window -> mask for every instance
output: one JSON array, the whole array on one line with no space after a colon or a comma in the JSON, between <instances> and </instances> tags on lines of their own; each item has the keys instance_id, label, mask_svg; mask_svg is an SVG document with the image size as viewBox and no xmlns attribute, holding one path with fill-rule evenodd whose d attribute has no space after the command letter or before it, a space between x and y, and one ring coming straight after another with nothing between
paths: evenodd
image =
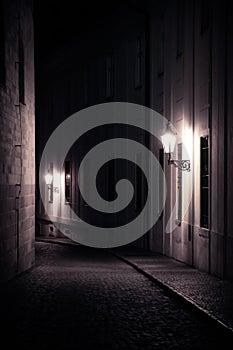
<instances>
[{"instance_id":1,"label":"window","mask_svg":"<svg viewBox=\"0 0 233 350\"><path fill-rule=\"evenodd\" d=\"M137 166L135 168L135 180L136 184L135 199L135 210L139 212L142 210L143 194L142 195L143 188L143 184L142 171L140 167L142 163L142 154L138 153L136 155L136 162Z\"/></svg>"},{"instance_id":2,"label":"window","mask_svg":"<svg viewBox=\"0 0 233 350\"><path fill-rule=\"evenodd\" d=\"M49 203L53 203L53 163L50 163L49 168L49 173L52 177L52 181L51 182L48 186L48 199Z\"/></svg>"},{"instance_id":3,"label":"window","mask_svg":"<svg viewBox=\"0 0 233 350\"><path fill-rule=\"evenodd\" d=\"M182 170L178 168L178 181L177 188L178 204L178 208L177 217L178 223L180 226L182 219ZM177 145L178 153L178 160L181 161L182 159L182 143L180 143Z\"/></svg>"},{"instance_id":4,"label":"window","mask_svg":"<svg viewBox=\"0 0 233 350\"><path fill-rule=\"evenodd\" d=\"M176 41L177 57L181 56L183 54L184 48L184 1L182 0L177 0L177 14L176 19L177 17L176 30Z\"/></svg>"},{"instance_id":5,"label":"window","mask_svg":"<svg viewBox=\"0 0 233 350\"><path fill-rule=\"evenodd\" d=\"M106 60L106 98L109 98L113 97L113 88L114 84L113 80L114 74L113 76L114 71L113 62L113 56L111 55L107 55Z\"/></svg>"},{"instance_id":6,"label":"window","mask_svg":"<svg viewBox=\"0 0 233 350\"><path fill-rule=\"evenodd\" d=\"M200 177L200 226L207 229L209 228L209 159L209 140L208 136L205 136L200 138L200 163L201 161Z\"/></svg>"},{"instance_id":7,"label":"window","mask_svg":"<svg viewBox=\"0 0 233 350\"><path fill-rule=\"evenodd\" d=\"M142 85L142 45L141 38L139 37L137 38L136 49L136 56L135 73L135 88L140 88Z\"/></svg>"},{"instance_id":8,"label":"window","mask_svg":"<svg viewBox=\"0 0 233 350\"><path fill-rule=\"evenodd\" d=\"M159 200L158 204L164 202L164 187L160 185L161 184L163 183L163 173L160 173L161 178L159 178L159 197L158 200ZM165 149L161 148L159 150L159 163L163 171L164 171L164 150ZM163 209L161 213L160 218L162 218L163 217L164 209Z\"/></svg>"},{"instance_id":9,"label":"window","mask_svg":"<svg viewBox=\"0 0 233 350\"><path fill-rule=\"evenodd\" d=\"M159 28L158 45L158 74L159 76L163 75L164 71L164 19L162 16L159 22L160 27Z\"/></svg>"},{"instance_id":10,"label":"window","mask_svg":"<svg viewBox=\"0 0 233 350\"><path fill-rule=\"evenodd\" d=\"M114 160L110 160L108 164L108 199L109 201L113 201L115 198L115 164Z\"/></svg>"},{"instance_id":11,"label":"window","mask_svg":"<svg viewBox=\"0 0 233 350\"><path fill-rule=\"evenodd\" d=\"M201 14L200 18L201 22L200 27L202 28L200 29L201 33L202 34L207 31L207 30L209 27L209 4L208 0L202 0L201 3Z\"/></svg>"},{"instance_id":12,"label":"window","mask_svg":"<svg viewBox=\"0 0 233 350\"><path fill-rule=\"evenodd\" d=\"M88 97L89 93L88 86L88 68L86 67L83 72L83 100L84 106L88 106L89 102Z\"/></svg>"},{"instance_id":13,"label":"window","mask_svg":"<svg viewBox=\"0 0 233 350\"><path fill-rule=\"evenodd\" d=\"M65 203L70 203L71 201L71 165L70 161L65 161Z\"/></svg>"},{"instance_id":14,"label":"window","mask_svg":"<svg viewBox=\"0 0 233 350\"><path fill-rule=\"evenodd\" d=\"M19 58L18 75L19 93L19 102L23 103L24 105L25 101L25 83L24 78L25 80L24 73L24 48L21 36L19 39Z\"/></svg>"},{"instance_id":15,"label":"window","mask_svg":"<svg viewBox=\"0 0 233 350\"><path fill-rule=\"evenodd\" d=\"M1 0L0 1L0 85L5 87L6 81L5 62L5 37L4 26L3 5Z\"/></svg>"}]
</instances>

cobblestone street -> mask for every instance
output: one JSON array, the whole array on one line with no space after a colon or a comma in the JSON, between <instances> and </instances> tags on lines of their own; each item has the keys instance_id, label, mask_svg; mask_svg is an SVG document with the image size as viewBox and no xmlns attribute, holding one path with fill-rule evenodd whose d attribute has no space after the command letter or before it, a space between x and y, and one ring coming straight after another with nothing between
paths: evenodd
<instances>
[{"instance_id":1,"label":"cobblestone street","mask_svg":"<svg viewBox=\"0 0 233 350\"><path fill-rule=\"evenodd\" d=\"M216 349L223 346L228 334L218 326L205 320L197 314L193 314L180 303L135 270L109 253L104 251L77 246L64 246L56 244L42 243L36 243L36 267L9 282L1 291L1 301L2 341L6 338L7 349L14 345L26 349L151 349Z\"/></svg>"}]
</instances>

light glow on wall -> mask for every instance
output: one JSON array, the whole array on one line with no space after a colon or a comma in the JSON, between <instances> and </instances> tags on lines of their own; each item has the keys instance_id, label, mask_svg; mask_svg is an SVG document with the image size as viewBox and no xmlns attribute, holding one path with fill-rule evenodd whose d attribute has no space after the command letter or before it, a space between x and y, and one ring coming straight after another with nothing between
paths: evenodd
<instances>
[{"instance_id":1,"label":"light glow on wall","mask_svg":"<svg viewBox=\"0 0 233 350\"><path fill-rule=\"evenodd\" d=\"M59 173L55 173L54 176L53 182L53 186L55 190L55 192L59 192L60 186L60 175Z\"/></svg>"}]
</instances>

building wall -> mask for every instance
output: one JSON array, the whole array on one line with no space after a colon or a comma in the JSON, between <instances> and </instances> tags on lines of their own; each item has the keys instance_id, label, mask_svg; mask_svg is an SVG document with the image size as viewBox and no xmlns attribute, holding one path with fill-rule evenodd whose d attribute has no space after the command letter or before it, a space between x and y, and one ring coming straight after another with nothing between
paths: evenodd
<instances>
[{"instance_id":1,"label":"building wall","mask_svg":"<svg viewBox=\"0 0 233 350\"><path fill-rule=\"evenodd\" d=\"M233 279L233 267L232 269L233 261L233 226L232 203L233 183L232 179L233 169L232 157L233 137L233 100L232 96L233 86L233 68L231 63L233 59L233 41L229 39L231 38L233 33L233 22L231 18L231 11L229 11L229 7L225 8L227 9L226 23L228 34L226 38L227 42L225 56L226 60L225 65L226 63L225 78L226 96L225 105L226 111L225 140L225 147L226 151L225 162L225 187L226 205L225 212L226 236L225 246L226 264L226 269L225 273L227 278Z\"/></svg>"},{"instance_id":2,"label":"building wall","mask_svg":"<svg viewBox=\"0 0 233 350\"><path fill-rule=\"evenodd\" d=\"M232 108L232 77L230 63L232 56L232 27L226 1L213 3L201 1L187 1L168 2L166 7L160 6L152 18L152 25L153 41L151 45L157 47L163 46L163 70L154 75L152 86L154 106L159 108L169 120L171 120L183 139L189 139L188 145L191 155L191 173L193 185L193 196L191 204L180 225L172 233L160 235L160 252L192 265L202 270L221 277L232 278L232 224L231 205L232 187L231 183L232 171L230 150L232 143L232 120L231 116ZM201 227L201 179L200 136L209 136L209 165L208 228ZM163 222L165 226L178 195L178 171L165 164L165 171L169 188L166 203ZM182 39L183 49L178 53L179 32L178 27L181 20L183 30ZM152 50L152 61L156 63L156 56L160 50ZM182 187L182 195L185 196L185 182ZM160 23L160 29L155 25L153 23ZM159 34L162 27L163 35ZM187 174L182 174L183 180Z\"/></svg>"},{"instance_id":3,"label":"building wall","mask_svg":"<svg viewBox=\"0 0 233 350\"><path fill-rule=\"evenodd\" d=\"M0 279L4 280L12 277L16 274L29 268L34 264L34 259L35 195L35 168L34 164L35 148L34 140L35 128L34 103L34 50L32 7L32 1L6 1L1 1L3 22L3 37L5 74L5 79L1 78L0 93L0 206ZM21 96L19 100L19 79L21 79ZM25 97L23 102L23 89ZM23 75L24 77L24 90L23 87Z\"/></svg>"},{"instance_id":4,"label":"building wall","mask_svg":"<svg viewBox=\"0 0 233 350\"><path fill-rule=\"evenodd\" d=\"M38 62L38 73L36 81L37 91L36 97L37 115L37 171L39 171L40 158L45 144L50 134L59 124L73 113L84 108L100 103L115 101L125 101L138 103L144 105L146 96L145 67L145 22L145 14L137 10L124 6L118 9L110 18L104 18L104 27L95 27L90 33L84 32L82 40L78 39L50 55L47 60ZM77 191L77 166L80 162L80 150L73 146L69 154L72 165L72 200L70 204L74 210L79 206L79 213L85 214L88 210L87 206L81 201ZM39 235L53 236L62 235L51 224L38 195L37 200L37 231ZM60 193L54 193L54 199L50 206L50 214L57 215L60 201L64 201ZM112 91L108 95L107 88L106 70L109 58L111 60L112 70ZM136 64L138 49L140 50L141 66L141 82L136 83ZM89 164L83 179L87 178L87 174L92 171L92 164ZM97 137L105 137L112 132L111 128ZM109 188L109 178L102 182ZM62 211L59 215L66 218L66 213ZM138 140L145 135L134 135ZM145 245L144 239L136 244ZM81 148L86 149L85 141ZM60 187L65 186L61 180Z\"/></svg>"}]
</instances>

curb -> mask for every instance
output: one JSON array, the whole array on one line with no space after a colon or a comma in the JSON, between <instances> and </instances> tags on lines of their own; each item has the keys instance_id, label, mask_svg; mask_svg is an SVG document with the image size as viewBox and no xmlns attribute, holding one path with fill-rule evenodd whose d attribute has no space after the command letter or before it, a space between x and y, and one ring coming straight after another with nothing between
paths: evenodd
<instances>
[{"instance_id":1,"label":"curb","mask_svg":"<svg viewBox=\"0 0 233 350\"><path fill-rule=\"evenodd\" d=\"M72 246L80 246L80 244L72 242L73 241L69 242L62 241L51 239L53 238L49 239L45 239L37 237L35 238L35 242L50 243L59 245Z\"/></svg>"},{"instance_id":2,"label":"curb","mask_svg":"<svg viewBox=\"0 0 233 350\"><path fill-rule=\"evenodd\" d=\"M154 276L150 273L145 270L137 264L118 254L110 250L103 249L104 251L109 253L130 266L150 280L152 282L156 284L178 300L180 302L193 311L197 313L202 317L206 318L209 321L219 326L225 331L232 336L233 334L233 328L229 326L209 311L205 309L195 302L192 298L188 297L160 279ZM77 243L71 242L57 241L50 239L44 239L36 238L35 241L38 242L49 243L68 246L81 246Z\"/></svg>"},{"instance_id":3,"label":"curb","mask_svg":"<svg viewBox=\"0 0 233 350\"><path fill-rule=\"evenodd\" d=\"M154 276L150 273L145 270L137 264L120 255L112 251L110 251L110 253L120 260L124 262L132 267L138 272L142 274L152 282L157 284L157 285L165 290L171 295L187 306L193 311L197 312L200 316L204 317L209 321L210 321L216 325L216 324L222 328L225 331L232 336L233 334L233 328L229 326L222 321L212 313L209 311L205 309L195 302L192 298L188 297L160 279Z\"/></svg>"}]
</instances>

